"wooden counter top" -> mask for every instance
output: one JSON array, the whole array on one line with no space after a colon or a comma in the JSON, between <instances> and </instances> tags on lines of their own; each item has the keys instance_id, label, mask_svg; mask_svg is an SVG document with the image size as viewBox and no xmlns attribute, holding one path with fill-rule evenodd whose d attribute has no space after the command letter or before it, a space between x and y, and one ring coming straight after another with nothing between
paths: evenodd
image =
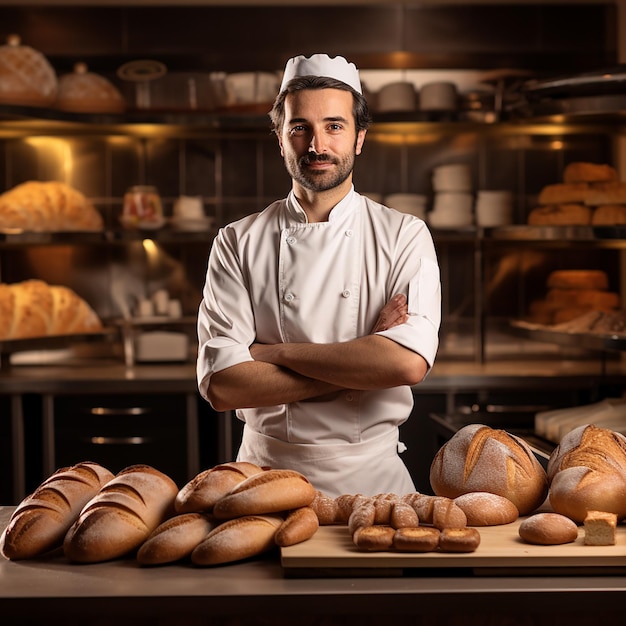
<instances>
[{"instance_id":1,"label":"wooden counter top","mask_svg":"<svg viewBox=\"0 0 626 626\"><path fill-rule=\"evenodd\" d=\"M38 560L13 562L0 557L0 615L5 624L113 624L117 626L170 625L197 625L242 626L247 624L281 626L316 626L381 625L410 626L475 624L540 625L554 624L555 616L566 617L568 626L621 622L626 594L626 579L621 576L466 576L445 570L403 577L287 578L277 553L245 562L209 568L198 568L185 563L152 568L142 568L131 558L101 564L71 565L60 555ZM12 507L0 507L0 531L6 526Z\"/></svg>"}]
</instances>

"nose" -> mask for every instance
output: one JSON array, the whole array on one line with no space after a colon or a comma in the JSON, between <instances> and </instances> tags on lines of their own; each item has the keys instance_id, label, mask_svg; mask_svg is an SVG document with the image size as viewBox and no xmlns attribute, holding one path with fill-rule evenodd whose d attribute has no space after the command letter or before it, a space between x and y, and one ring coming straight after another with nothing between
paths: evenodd
<instances>
[{"instance_id":1,"label":"nose","mask_svg":"<svg viewBox=\"0 0 626 626\"><path fill-rule=\"evenodd\" d=\"M322 154L326 150L324 141L323 136L319 133L312 133L311 140L309 146L309 152L313 152L317 154Z\"/></svg>"}]
</instances>

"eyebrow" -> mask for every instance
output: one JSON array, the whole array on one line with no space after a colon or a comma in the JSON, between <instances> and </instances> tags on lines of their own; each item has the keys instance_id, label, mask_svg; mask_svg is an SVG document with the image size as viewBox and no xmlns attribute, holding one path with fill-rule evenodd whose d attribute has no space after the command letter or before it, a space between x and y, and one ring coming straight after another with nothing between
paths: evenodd
<instances>
[{"instance_id":1,"label":"eyebrow","mask_svg":"<svg viewBox=\"0 0 626 626\"><path fill-rule=\"evenodd\" d=\"M343 122L347 124L348 120L342 116L331 116L326 118L322 121L329 122ZM289 120L289 124L300 123L309 123L309 120L305 118L293 118Z\"/></svg>"}]
</instances>

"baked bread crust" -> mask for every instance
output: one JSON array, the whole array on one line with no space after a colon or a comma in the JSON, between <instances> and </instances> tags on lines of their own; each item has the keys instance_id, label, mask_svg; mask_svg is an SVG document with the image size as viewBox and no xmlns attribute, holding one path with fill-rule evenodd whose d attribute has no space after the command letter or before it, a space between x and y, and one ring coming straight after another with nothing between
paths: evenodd
<instances>
[{"instance_id":1,"label":"baked bread crust","mask_svg":"<svg viewBox=\"0 0 626 626\"><path fill-rule=\"evenodd\" d=\"M542 545L557 545L574 542L578 537L578 527L574 521L567 517L558 513L546 512L542 512L531 516L523 520L519 527L518 532L521 539L528 543Z\"/></svg>"},{"instance_id":2,"label":"baked bread crust","mask_svg":"<svg viewBox=\"0 0 626 626\"><path fill-rule=\"evenodd\" d=\"M618 173L615 168L607 164L601 164L586 162L571 162L564 168L563 177L564 183L581 183L604 182L614 182L619 180Z\"/></svg>"}]
</instances>

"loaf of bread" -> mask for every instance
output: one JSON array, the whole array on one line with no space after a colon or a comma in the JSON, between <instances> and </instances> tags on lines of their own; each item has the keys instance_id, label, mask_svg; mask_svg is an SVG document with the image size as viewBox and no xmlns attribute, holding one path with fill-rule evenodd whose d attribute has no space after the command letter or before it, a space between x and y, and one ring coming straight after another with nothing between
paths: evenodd
<instances>
[{"instance_id":1,"label":"loaf of bread","mask_svg":"<svg viewBox=\"0 0 626 626\"><path fill-rule=\"evenodd\" d=\"M329 496L320 491L316 491L316 494L310 506L316 513L320 525L333 525L339 523L339 508L337 498Z\"/></svg>"},{"instance_id":2,"label":"loaf of bread","mask_svg":"<svg viewBox=\"0 0 626 626\"><path fill-rule=\"evenodd\" d=\"M101 332L103 327L101 320L88 303L71 289L60 285L49 285L42 280L32 279L18 283L8 284L0 283L0 340L28 338Z\"/></svg>"},{"instance_id":3,"label":"loaf of bread","mask_svg":"<svg viewBox=\"0 0 626 626\"><path fill-rule=\"evenodd\" d=\"M61 75L58 80L58 91L55 108L66 111L84 113L122 113L125 108L125 101L118 89L105 77L89 71L85 63L80 62L75 64L73 72Z\"/></svg>"},{"instance_id":4,"label":"loaf of bread","mask_svg":"<svg viewBox=\"0 0 626 626\"><path fill-rule=\"evenodd\" d=\"M543 206L556 205L584 205L590 193L590 187L588 183L560 183L547 185L542 188L538 196L538 204Z\"/></svg>"},{"instance_id":5,"label":"loaf of bread","mask_svg":"<svg viewBox=\"0 0 626 626\"><path fill-rule=\"evenodd\" d=\"M601 164L586 162L571 162L565 168L563 174L563 183L587 183L610 182L617 182L619 179L617 170L613 167L607 164Z\"/></svg>"},{"instance_id":6,"label":"loaf of bread","mask_svg":"<svg viewBox=\"0 0 626 626\"><path fill-rule=\"evenodd\" d=\"M524 440L503 430L491 428L481 424L470 424L461 429L439 449L433 460L430 470L430 482L435 494L453 499L470 492L489 492L505 497L515 505L521 515L529 514L544 502L548 489L546 473L528 445Z\"/></svg>"},{"instance_id":7,"label":"loaf of bread","mask_svg":"<svg viewBox=\"0 0 626 626\"><path fill-rule=\"evenodd\" d=\"M18 35L9 35L6 45L0 47L0 102L4 104L43 107L52 106L56 98L58 85L56 74L52 66L43 54L29 46L22 44Z\"/></svg>"},{"instance_id":8,"label":"loaf of bread","mask_svg":"<svg viewBox=\"0 0 626 626\"><path fill-rule=\"evenodd\" d=\"M237 517L282 512L301 507L310 505L315 497L316 490L306 477L297 471L285 469L271 469L253 475L236 485L228 494L217 501L213 508L213 515L218 519L229 519Z\"/></svg>"},{"instance_id":9,"label":"loaf of bread","mask_svg":"<svg viewBox=\"0 0 626 626\"><path fill-rule=\"evenodd\" d=\"M307 540L314 536L319 527L319 521L315 512L310 506L304 506L289 512L275 534L275 542L280 547L285 547L297 544Z\"/></svg>"},{"instance_id":10,"label":"loaf of bread","mask_svg":"<svg viewBox=\"0 0 626 626\"><path fill-rule=\"evenodd\" d=\"M457 506L465 513L467 520L467 525L472 526L490 526L501 525L511 523L519 517L519 512L516 506L507 498L496 494L485 492L470 492L457 497L454 501Z\"/></svg>"},{"instance_id":11,"label":"loaf of bread","mask_svg":"<svg viewBox=\"0 0 626 626\"><path fill-rule=\"evenodd\" d=\"M102 216L93 204L81 192L67 184L56 181L27 181L16 186L0 195L0 230L13 229L38 232L81 231L103 231L104 224Z\"/></svg>"},{"instance_id":12,"label":"loaf of bread","mask_svg":"<svg viewBox=\"0 0 626 626\"><path fill-rule=\"evenodd\" d=\"M2 553L6 558L14 560L33 558L62 546L65 534L78 517L82 508L108 482L113 478L113 473L95 462L83 462L71 467L59 469L18 505L11 516L9 522L0 539L0 546Z\"/></svg>"},{"instance_id":13,"label":"loaf of bread","mask_svg":"<svg viewBox=\"0 0 626 626\"><path fill-rule=\"evenodd\" d=\"M622 225L626 224L626 204L609 204L596 207L593 212L591 222L595 226L607 226Z\"/></svg>"},{"instance_id":14,"label":"loaf of bread","mask_svg":"<svg viewBox=\"0 0 626 626\"><path fill-rule=\"evenodd\" d=\"M626 204L626 181L593 188L588 191L584 202L589 206L612 205L618 204L616 205Z\"/></svg>"},{"instance_id":15,"label":"loaf of bread","mask_svg":"<svg viewBox=\"0 0 626 626\"><path fill-rule=\"evenodd\" d=\"M584 520L584 545L602 546L615 545L616 541L617 517L615 513L589 510Z\"/></svg>"},{"instance_id":16,"label":"loaf of bread","mask_svg":"<svg viewBox=\"0 0 626 626\"><path fill-rule=\"evenodd\" d=\"M215 525L208 516L198 513L187 513L185 514L177 515L161 523L149 536L139 549L137 553L137 561L143 565L160 565L179 561L188 557L196 546L200 544L213 529Z\"/></svg>"},{"instance_id":17,"label":"loaf of bread","mask_svg":"<svg viewBox=\"0 0 626 626\"><path fill-rule=\"evenodd\" d=\"M549 500L555 512L560 513L579 523L583 522L589 510L603 511L616 514L620 520L626 517L626 437L617 432L590 424L586 424L575 428L565 435L550 456L547 471L550 484Z\"/></svg>"},{"instance_id":18,"label":"loaf of bread","mask_svg":"<svg viewBox=\"0 0 626 626\"><path fill-rule=\"evenodd\" d=\"M201 512L210 512L218 500L225 496L237 485L249 477L264 471L260 466L246 462L228 462L203 471L186 484L178 493L175 502L176 513Z\"/></svg>"},{"instance_id":19,"label":"loaf of bread","mask_svg":"<svg viewBox=\"0 0 626 626\"><path fill-rule=\"evenodd\" d=\"M549 512L541 512L533 515L523 520L519 527L518 532L521 539L528 543L542 545L559 545L576 541L578 534L578 527L574 521L567 517L557 513Z\"/></svg>"},{"instance_id":20,"label":"loaf of bread","mask_svg":"<svg viewBox=\"0 0 626 626\"><path fill-rule=\"evenodd\" d=\"M589 207L578 203L565 203L561 204L552 204L544 206L538 206L531 210L526 221L529 225L540 226L583 226L591 224L593 214L593 210Z\"/></svg>"},{"instance_id":21,"label":"loaf of bread","mask_svg":"<svg viewBox=\"0 0 626 626\"><path fill-rule=\"evenodd\" d=\"M567 270L556 270L550 273L546 281L546 286L550 289L554 288L567 289L581 289L606 290L610 287L607 273L601 270L579 269L569 269Z\"/></svg>"},{"instance_id":22,"label":"loaf of bread","mask_svg":"<svg viewBox=\"0 0 626 626\"><path fill-rule=\"evenodd\" d=\"M207 536L192 552L191 559L193 564L201 566L217 565L241 560L253 557L268 551L276 547L275 534L284 521L281 515L251 515L232 519L222 523L212 530Z\"/></svg>"},{"instance_id":23,"label":"loaf of bread","mask_svg":"<svg viewBox=\"0 0 626 626\"><path fill-rule=\"evenodd\" d=\"M133 465L121 471L111 480L85 505L76 521L67 532L63 545L65 554L70 561L84 563L94 563L118 558L128 554L139 548L159 525L174 514L174 502L178 488L171 478L154 468L146 465Z\"/></svg>"}]
</instances>

